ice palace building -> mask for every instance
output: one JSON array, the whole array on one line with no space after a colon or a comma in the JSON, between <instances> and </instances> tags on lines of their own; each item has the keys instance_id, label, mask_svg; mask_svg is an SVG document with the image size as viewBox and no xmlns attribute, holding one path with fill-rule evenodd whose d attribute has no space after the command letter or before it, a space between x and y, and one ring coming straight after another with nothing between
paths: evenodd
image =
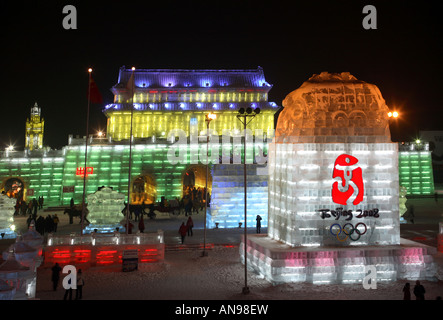
<instances>
[{"instance_id":1,"label":"ice palace building","mask_svg":"<svg viewBox=\"0 0 443 320\"><path fill-rule=\"evenodd\" d=\"M128 195L129 154L131 150L131 175L129 198L131 204L150 204L164 197L168 200L182 199L188 186L203 189L206 184L206 160L207 139L210 135L210 170L208 180L208 188L211 199L207 222L209 227L238 227L238 222L243 220L243 168L242 161L244 154L243 126L236 116L241 108L261 111L248 126L251 133L246 139L246 159L248 170L248 219L252 226L258 213L263 216L262 226L267 226L267 174L255 174L264 167L268 143L274 135L274 116L279 107L276 103L268 101L268 94L272 86L265 79L263 69L233 70L131 69L123 67L119 70L117 83L110 89L114 95L114 102L103 107L103 112L107 119L107 138L88 137L87 164L85 169L85 138L69 136L67 145L60 150L45 148L42 143L44 122L41 116L41 109L36 103L27 122L26 131L26 146L24 152L6 150L0 159L0 170L1 188L12 197L26 201L43 195L45 206L68 206L72 197L77 205L82 203L83 179L86 174L86 195L93 194L102 186L111 187L115 191ZM173 151L179 140L179 135L170 134L178 130L185 135L185 155L176 161L170 161L176 155ZM210 112L216 115L216 119L210 123L209 133L205 117ZM261 155L259 164L256 160L256 156ZM128 141L132 130L133 140Z\"/></svg>"}]
</instances>

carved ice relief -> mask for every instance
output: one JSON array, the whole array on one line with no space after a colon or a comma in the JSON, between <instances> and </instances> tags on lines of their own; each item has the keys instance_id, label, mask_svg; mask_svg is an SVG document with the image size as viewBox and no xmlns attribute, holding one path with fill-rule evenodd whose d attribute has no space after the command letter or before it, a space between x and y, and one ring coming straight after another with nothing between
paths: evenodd
<instances>
[{"instance_id":1,"label":"carved ice relief","mask_svg":"<svg viewBox=\"0 0 443 320\"><path fill-rule=\"evenodd\" d=\"M319 75L314 75L299 88L287 95L282 104L284 108L279 116L276 131L276 138L289 137L324 135L355 135L376 136L390 138L387 114L389 110L377 86L358 80L349 73L332 74L324 72ZM328 128L332 130L319 130L321 128ZM352 128L346 132L345 128Z\"/></svg>"}]
</instances>

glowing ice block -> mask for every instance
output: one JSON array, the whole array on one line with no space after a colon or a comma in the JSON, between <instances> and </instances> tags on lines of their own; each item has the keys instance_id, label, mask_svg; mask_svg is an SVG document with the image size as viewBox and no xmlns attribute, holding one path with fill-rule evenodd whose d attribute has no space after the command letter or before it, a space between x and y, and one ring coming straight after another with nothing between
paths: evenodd
<instances>
[{"instance_id":1,"label":"glowing ice block","mask_svg":"<svg viewBox=\"0 0 443 320\"><path fill-rule=\"evenodd\" d=\"M365 269L369 266L375 267L376 282L387 282L401 280L421 280L436 281L437 267L432 257L436 252L435 248L412 242L402 239L402 245L380 246L332 247L309 248L303 247L293 248L276 241L272 241L260 235L248 235L247 244L247 256L248 266L263 275L265 279L274 284L290 282L306 282L316 284L333 284L338 283L342 284L363 283L367 273ZM241 259L244 263L244 240L238 249Z\"/></svg>"},{"instance_id":2,"label":"glowing ice block","mask_svg":"<svg viewBox=\"0 0 443 320\"><path fill-rule=\"evenodd\" d=\"M87 196L89 213L87 217L90 223L83 232L88 233L93 232L96 228L98 233L113 233L117 228L124 229L120 223L124 217L122 211L124 208L125 195L106 187Z\"/></svg>"},{"instance_id":3,"label":"glowing ice block","mask_svg":"<svg viewBox=\"0 0 443 320\"><path fill-rule=\"evenodd\" d=\"M237 164L218 164L214 166L213 173L212 192L210 208L207 218L207 227L212 228L216 226L220 228L234 228L239 227L240 222L244 228L245 211L244 210L244 166ZM257 174L264 165L247 164L247 228L256 227L256 218L259 214L262 218L261 223L261 227L267 227L268 175Z\"/></svg>"},{"instance_id":4,"label":"glowing ice block","mask_svg":"<svg viewBox=\"0 0 443 320\"><path fill-rule=\"evenodd\" d=\"M397 164L397 143L359 144L341 144L337 143L321 144L296 143L294 144L270 144L269 165L272 172L269 179L269 205L268 230L269 236L293 246L324 246L399 244L400 239L399 226L399 188ZM346 205L334 202L334 185L337 180L333 178L335 162L340 155L354 156L359 161L353 166L361 172L361 185L359 189L354 186ZM349 186L354 185L352 179L357 180L359 174L350 172ZM357 204L352 200L357 197L360 192L362 201ZM336 194L346 194L337 189Z\"/></svg>"},{"instance_id":5,"label":"glowing ice block","mask_svg":"<svg viewBox=\"0 0 443 320\"><path fill-rule=\"evenodd\" d=\"M0 194L0 233L2 238L5 239L16 238L16 233L14 232L15 228L13 216L14 214L16 202L17 200L13 198L9 198L6 194Z\"/></svg>"}]
</instances>

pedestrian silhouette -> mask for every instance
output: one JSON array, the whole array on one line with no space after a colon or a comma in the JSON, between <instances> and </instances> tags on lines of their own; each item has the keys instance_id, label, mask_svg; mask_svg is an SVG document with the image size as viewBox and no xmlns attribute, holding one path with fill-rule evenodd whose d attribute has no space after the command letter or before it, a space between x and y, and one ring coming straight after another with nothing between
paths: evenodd
<instances>
[{"instance_id":1,"label":"pedestrian silhouette","mask_svg":"<svg viewBox=\"0 0 443 320\"><path fill-rule=\"evenodd\" d=\"M425 300L425 288L421 285L419 280L417 280L413 292L416 297L416 300Z\"/></svg>"},{"instance_id":2,"label":"pedestrian silhouette","mask_svg":"<svg viewBox=\"0 0 443 320\"><path fill-rule=\"evenodd\" d=\"M256 233L261 233L261 221L262 219L260 215L257 215L256 220L257 221L256 224Z\"/></svg>"},{"instance_id":3,"label":"pedestrian silhouette","mask_svg":"<svg viewBox=\"0 0 443 320\"><path fill-rule=\"evenodd\" d=\"M403 288L403 300L411 300L410 283L406 283L404 287Z\"/></svg>"},{"instance_id":4,"label":"pedestrian silhouette","mask_svg":"<svg viewBox=\"0 0 443 320\"><path fill-rule=\"evenodd\" d=\"M187 233L187 228L184 222L183 222L179 229L179 233L181 236L181 242L183 245L185 238L185 237Z\"/></svg>"},{"instance_id":5,"label":"pedestrian silhouette","mask_svg":"<svg viewBox=\"0 0 443 320\"><path fill-rule=\"evenodd\" d=\"M186 225L187 231L187 235L189 236L193 236L193 232L192 229L194 225L193 222L192 218L189 215Z\"/></svg>"},{"instance_id":6,"label":"pedestrian silhouette","mask_svg":"<svg viewBox=\"0 0 443 320\"><path fill-rule=\"evenodd\" d=\"M84 285L84 280L82 275L82 271L83 270L79 269L77 275L77 281L76 298L74 299L79 300L83 299L82 298L82 289Z\"/></svg>"},{"instance_id":7,"label":"pedestrian silhouette","mask_svg":"<svg viewBox=\"0 0 443 320\"><path fill-rule=\"evenodd\" d=\"M70 301L71 299L72 301L73 288L72 290L71 284L72 278L71 278L69 279L68 280L68 284L70 285L68 289L65 289L65 292L63 300L67 300L68 296ZM69 270L69 275L71 272L71 270Z\"/></svg>"},{"instance_id":8,"label":"pedestrian silhouette","mask_svg":"<svg viewBox=\"0 0 443 320\"><path fill-rule=\"evenodd\" d=\"M415 219L414 211L414 207L415 206L411 205L409 211L409 217L412 224L414 224L414 217Z\"/></svg>"},{"instance_id":9,"label":"pedestrian silhouette","mask_svg":"<svg viewBox=\"0 0 443 320\"><path fill-rule=\"evenodd\" d=\"M51 270L52 270L52 275L51 280L53 284L53 291L56 291L60 278L60 273L62 269L61 268L58 263L55 263Z\"/></svg>"},{"instance_id":10,"label":"pedestrian silhouette","mask_svg":"<svg viewBox=\"0 0 443 320\"><path fill-rule=\"evenodd\" d=\"M143 233L145 229L145 226L143 218L143 214L141 214L140 217L138 226L140 233Z\"/></svg>"}]
</instances>

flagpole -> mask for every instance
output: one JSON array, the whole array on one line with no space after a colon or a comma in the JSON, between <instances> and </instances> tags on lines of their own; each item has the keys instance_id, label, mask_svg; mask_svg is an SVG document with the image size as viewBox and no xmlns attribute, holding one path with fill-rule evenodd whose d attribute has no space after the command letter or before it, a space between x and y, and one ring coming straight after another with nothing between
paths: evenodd
<instances>
[{"instance_id":1,"label":"flagpole","mask_svg":"<svg viewBox=\"0 0 443 320\"><path fill-rule=\"evenodd\" d=\"M129 234L128 230L129 228L129 223L130 201L131 172L132 152L132 145L133 123L133 119L134 99L133 101L134 93L134 83L135 85L134 75L135 67L132 67L132 74L130 78L130 80L132 76L131 97L131 117L130 126L129 147L129 155L128 176L128 198L126 214L126 234Z\"/></svg>"},{"instance_id":2,"label":"flagpole","mask_svg":"<svg viewBox=\"0 0 443 320\"><path fill-rule=\"evenodd\" d=\"M87 157L88 140L89 136L89 124L90 102L90 96L91 80L91 76L92 70L90 67L88 70L89 77L88 84L88 96L87 111L86 132L85 153L85 163L83 173L83 185L82 206L81 227L81 235L83 235L84 221L86 209L85 200L86 191L86 187Z\"/></svg>"}]
</instances>

